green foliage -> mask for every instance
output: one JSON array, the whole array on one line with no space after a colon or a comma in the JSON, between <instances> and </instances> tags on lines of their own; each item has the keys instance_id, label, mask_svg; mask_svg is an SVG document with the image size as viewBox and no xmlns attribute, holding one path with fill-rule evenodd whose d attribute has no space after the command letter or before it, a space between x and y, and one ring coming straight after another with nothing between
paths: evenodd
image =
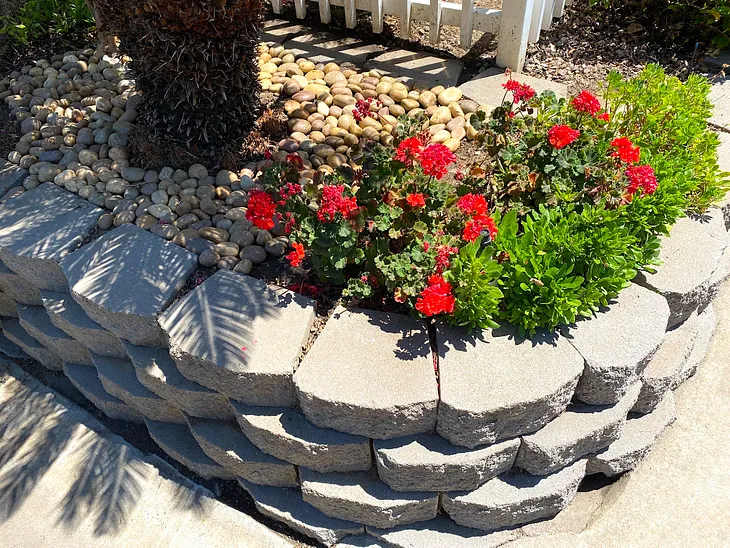
<instances>
[{"instance_id":1,"label":"green foliage","mask_svg":"<svg viewBox=\"0 0 730 548\"><path fill-rule=\"evenodd\" d=\"M94 25L94 19L84 0L28 0L14 13L0 15L0 35L6 35L16 42L27 43L30 39L37 38L52 33L64 35L81 26L89 28Z\"/></svg>"}]
</instances>

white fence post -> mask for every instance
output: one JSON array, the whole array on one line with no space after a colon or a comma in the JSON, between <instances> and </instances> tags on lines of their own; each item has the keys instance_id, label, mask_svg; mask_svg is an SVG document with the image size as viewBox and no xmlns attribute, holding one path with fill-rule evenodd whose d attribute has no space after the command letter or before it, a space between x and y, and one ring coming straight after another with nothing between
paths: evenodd
<instances>
[{"instance_id":1,"label":"white fence post","mask_svg":"<svg viewBox=\"0 0 730 548\"><path fill-rule=\"evenodd\" d=\"M331 21L331 11L330 0L319 0L319 10L321 22L328 25Z\"/></svg>"},{"instance_id":2,"label":"white fence post","mask_svg":"<svg viewBox=\"0 0 730 548\"><path fill-rule=\"evenodd\" d=\"M501 67L506 67L518 72L523 69L530 29L530 23L534 0L505 0L503 4L500 23L500 31L498 37L498 46L496 60L496 64Z\"/></svg>"},{"instance_id":3,"label":"white fence post","mask_svg":"<svg viewBox=\"0 0 730 548\"><path fill-rule=\"evenodd\" d=\"M555 4L555 0L545 0L545 6L543 12L542 24L541 25L542 30L549 30L552 25L553 15Z\"/></svg>"},{"instance_id":4,"label":"white fence post","mask_svg":"<svg viewBox=\"0 0 730 548\"><path fill-rule=\"evenodd\" d=\"M403 10L402 14L400 16L400 34L401 38L408 39L410 36L410 26L411 18L412 0L402 0Z\"/></svg>"},{"instance_id":5,"label":"white fence post","mask_svg":"<svg viewBox=\"0 0 730 548\"><path fill-rule=\"evenodd\" d=\"M465 50L471 46L472 38L474 15L474 0L461 0L461 17L460 40L460 47Z\"/></svg>"},{"instance_id":6,"label":"white fence post","mask_svg":"<svg viewBox=\"0 0 730 548\"><path fill-rule=\"evenodd\" d=\"M282 0L272 0L271 5L272 3L272 9L275 14L280 14L281 12L282 4Z\"/></svg>"},{"instance_id":7,"label":"white fence post","mask_svg":"<svg viewBox=\"0 0 730 548\"><path fill-rule=\"evenodd\" d=\"M441 0L430 0L430 20L429 31L430 43L434 45L438 43L440 38L441 16Z\"/></svg>"},{"instance_id":8,"label":"white fence post","mask_svg":"<svg viewBox=\"0 0 730 548\"><path fill-rule=\"evenodd\" d=\"M305 0L294 0L295 6L295 11L297 18L301 19L305 18L306 14L306 9Z\"/></svg>"},{"instance_id":9,"label":"white fence post","mask_svg":"<svg viewBox=\"0 0 730 548\"><path fill-rule=\"evenodd\" d=\"M533 5L533 9L531 17L529 37L529 43L535 43L539 41L543 16L547 0L534 0Z\"/></svg>"},{"instance_id":10,"label":"white fence post","mask_svg":"<svg viewBox=\"0 0 730 548\"><path fill-rule=\"evenodd\" d=\"M383 0L372 0L373 4L372 13L372 24L374 33L381 33L383 30L384 13L383 12Z\"/></svg>"},{"instance_id":11,"label":"white fence post","mask_svg":"<svg viewBox=\"0 0 730 548\"><path fill-rule=\"evenodd\" d=\"M346 27L350 29L355 28L357 15L356 13L355 0L344 0L345 21Z\"/></svg>"}]
</instances>

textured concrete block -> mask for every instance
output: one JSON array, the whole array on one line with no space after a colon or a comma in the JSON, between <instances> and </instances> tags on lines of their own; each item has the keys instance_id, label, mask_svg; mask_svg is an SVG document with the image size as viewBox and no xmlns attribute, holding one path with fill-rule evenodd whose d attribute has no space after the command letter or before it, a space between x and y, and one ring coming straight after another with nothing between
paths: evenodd
<instances>
[{"instance_id":1,"label":"textured concrete block","mask_svg":"<svg viewBox=\"0 0 730 548\"><path fill-rule=\"evenodd\" d=\"M258 485L239 479L239 483L252 497L258 510L263 514L286 524L293 529L320 542L326 546L331 546L348 535L358 535L364 533L365 527L360 524L327 516L312 506L303 501L302 497L298 490L289 488L280 488Z\"/></svg>"},{"instance_id":2,"label":"textured concrete block","mask_svg":"<svg viewBox=\"0 0 730 548\"><path fill-rule=\"evenodd\" d=\"M0 290L15 301L19 303L34 306L42 306L42 301L40 291L32 284L19 275L8 268L0 260Z\"/></svg>"},{"instance_id":3,"label":"textured concrete block","mask_svg":"<svg viewBox=\"0 0 730 548\"><path fill-rule=\"evenodd\" d=\"M145 419L140 413L121 400L110 394L105 390L98 376L96 368L91 366L64 363L63 368L64 372L74 386L89 400L109 418L119 420L142 423Z\"/></svg>"},{"instance_id":4,"label":"textured concrete block","mask_svg":"<svg viewBox=\"0 0 730 548\"><path fill-rule=\"evenodd\" d=\"M161 422L145 419L145 423L151 437L168 455L205 479L218 478L226 480L231 480L236 478L204 453L194 438L186 425Z\"/></svg>"},{"instance_id":5,"label":"textured concrete block","mask_svg":"<svg viewBox=\"0 0 730 548\"><path fill-rule=\"evenodd\" d=\"M518 525L554 516L568 505L575 495L579 485L585 474L586 460L580 460L563 469L546 476L534 476L526 474L506 474L490 480L475 491L467 492L445 493L442 499L442 507L456 523L468 527L489 531Z\"/></svg>"},{"instance_id":6,"label":"textured concrete block","mask_svg":"<svg viewBox=\"0 0 730 548\"><path fill-rule=\"evenodd\" d=\"M91 319L76 301L67 293L42 291L41 295L44 306L53 325L60 329L90 350L101 355L122 358L126 358L126 353L119 338Z\"/></svg>"},{"instance_id":7,"label":"textured concrete block","mask_svg":"<svg viewBox=\"0 0 730 548\"><path fill-rule=\"evenodd\" d=\"M41 344L26 331L17 319L11 318L2 320L2 325L3 333L8 340L21 348L24 352L50 370L55 371L62 371L62 361L56 354Z\"/></svg>"},{"instance_id":8,"label":"textured concrete block","mask_svg":"<svg viewBox=\"0 0 730 548\"><path fill-rule=\"evenodd\" d=\"M29 357L20 346L16 344L7 338L0 329L0 353L1 353L10 358L28 359Z\"/></svg>"},{"instance_id":9,"label":"textured concrete block","mask_svg":"<svg viewBox=\"0 0 730 548\"><path fill-rule=\"evenodd\" d=\"M389 50L371 58L366 62L364 68L368 70L375 69L384 74L387 73L396 78L407 78L421 85L432 87L439 85L446 87L456 86L463 67L462 61L452 58L441 58L432 53L421 51L417 52L398 48Z\"/></svg>"},{"instance_id":10,"label":"textured concrete block","mask_svg":"<svg viewBox=\"0 0 730 548\"><path fill-rule=\"evenodd\" d=\"M125 225L103 235L92 243L71 254L62 261L61 265L68 280L72 296L92 319L120 338L139 346L166 347L166 339L157 322L158 315L171 303L197 265L197 256L134 225Z\"/></svg>"},{"instance_id":11,"label":"textured concrete block","mask_svg":"<svg viewBox=\"0 0 730 548\"><path fill-rule=\"evenodd\" d=\"M699 329L694 345L690 354L672 383L672 390L676 389L679 385L689 378L694 375L698 367L705 357L708 351L717 326L717 318L712 304L711 304L701 312L698 317Z\"/></svg>"},{"instance_id":12,"label":"textured concrete block","mask_svg":"<svg viewBox=\"0 0 730 548\"><path fill-rule=\"evenodd\" d=\"M93 365L91 358L87 349L80 343L51 323L49 316L44 307L35 307L20 305L18 309L19 319L22 326L30 335L61 358L64 362L86 365Z\"/></svg>"},{"instance_id":13,"label":"textured concrete block","mask_svg":"<svg viewBox=\"0 0 730 548\"><path fill-rule=\"evenodd\" d=\"M438 394L428 338L424 324L407 316L338 307L303 360L294 377L300 405L306 417L317 426L379 439L385 439L432 431L436 421Z\"/></svg>"},{"instance_id":14,"label":"textured concrete block","mask_svg":"<svg viewBox=\"0 0 730 548\"><path fill-rule=\"evenodd\" d=\"M536 433L524 436L514 465L534 475L543 475L552 473L587 455L594 453L606 447L619 438L630 410L636 402L640 389L638 381L624 396L619 402L611 406L598 406L576 405L569 409Z\"/></svg>"},{"instance_id":15,"label":"textured concrete block","mask_svg":"<svg viewBox=\"0 0 730 548\"><path fill-rule=\"evenodd\" d=\"M62 259L77 248L95 226L103 210L51 183L46 183L0 206L0 258L7 267L19 274L37 288L53 291L68 291L68 285L59 264Z\"/></svg>"},{"instance_id":16,"label":"textured concrete block","mask_svg":"<svg viewBox=\"0 0 730 548\"><path fill-rule=\"evenodd\" d=\"M438 493L403 493L392 490L372 472L358 472L322 474L300 467L300 479L303 500L330 516L376 527L385 528L432 519L436 517L438 510Z\"/></svg>"},{"instance_id":17,"label":"textured concrete block","mask_svg":"<svg viewBox=\"0 0 730 548\"><path fill-rule=\"evenodd\" d=\"M371 527L366 528L368 533L386 542L388 547L398 548L495 548L518 537L517 530L506 530L487 533L475 529L463 527L457 524L445 515L441 515L429 521L386 529L379 529Z\"/></svg>"},{"instance_id":18,"label":"textured concrete block","mask_svg":"<svg viewBox=\"0 0 730 548\"><path fill-rule=\"evenodd\" d=\"M286 48L298 57L304 57L315 63L326 63L330 62L343 63L350 63L358 67L362 67L368 57L385 50L383 46L352 37L339 38L324 32L297 36L287 41Z\"/></svg>"},{"instance_id":19,"label":"textured concrete block","mask_svg":"<svg viewBox=\"0 0 730 548\"><path fill-rule=\"evenodd\" d=\"M8 165L0 167L0 198L12 188L18 187L22 186L23 181L29 174L28 170L15 165Z\"/></svg>"},{"instance_id":20,"label":"textured concrete block","mask_svg":"<svg viewBox=\"0 0 730 548\"><path fill-rule=\"evenodd\" d=\"M278 459L261 451L249 441L234 422L211 420L186 416L190 430L204 452L211 458L232 474L253 483L280 487L296 487L298 483L296 469L292 464Z\"/></svg>"},{"instance_id":21,"label":"textured concrete block","mask_svg":"<svg viewBox=\"0 0 730 548\"><path fill-rule=\"evenodd\" d=\"M453 445L436 434L423 434L413 437L388 440L375 440L374 447L378 474L383 481L396 491L444 491L473 490L483 483L511 468L520 445L520 439L514 439L477 449L467 449Z\"/></svg>"},{"instance_id":22,"label":"textured concrete block","mask_svg":"<svg viewBox=\"0 0 730 548\"><path fill-rule=\"evenodd\" d=\"M632 411L640 413L648 413L660 402L671 388L688 359L700 333L700 324L696 310L686 321L667 333L662 345L651 360L641 376L642 386L641 391Z\"/></svg>"},{"instance_id":23,"label":"textured concrete block","mask_svg":"<svg viewBox=\"0 0 730 548\"><path fill-rule=\"evenodd\" d=\"M670 312L666 299L653 291L632 283L628 288L624 289L606 310L589 319L582 320L564 331L569 340L585 359L585 368L576 390L576 397L587 404L602 405L616 403L637 380L663 341Z\"/></svg>"},{"instance_id":24,"label":"textured concrete block","mask_svg":"<svg viewBox=\"0 0 730 548\"><path fill-rule=\"evenodd\" d=\"M673 396L670 391L664 398L649 414L629 417L622 430L620 437L606 448L589 458L587 467L586 474L602 473L608 476L613 476L634 469L640 461L644 459L657 439L676 418L676 409Z\"/></svg>"},{"instance_id":25,"label":"textured concrete block","mask_svg":"<svg viewBox=\"0 0 730 548\"><path fill-rule=\"evenodd\" d=\"M245 436L264 452L297 465L321 472L369 470L372 466L370 439L343 433L330 429L320 428L310 423L299 411L283 408L261 407L249 407L231 401L238 422Z\"/></svg>"},{"instance_id":26,"label":"textured concrete block","mask_svg":"<svg viewBox=\"0 0 730 548\"><path fill-rule=\"evenodd\" d=\"M102 356L92 353L91 355L100 380L105 390L125 402L146 417L157 421L184 424L185 420L179 409L164 400L143 386L136 377L133 365L129 361L110 357Z\"/></svg>"},{"instance_id":27,"label":"textured concrete block","mask_svg":"<svg viewBox=\"0 0 730 548\"><path fill-rule=\"evenodd\" d=\"M370 535L364 534L365 535L350 536L346 537L340 542L334 548L389 548L389 546Z\"/></svg>"},{"instance_id":28,"label":"textured concrete block","mask_svg":"<svg viewBox=\"0 0 730 548\"><path fill-rule=\"evenodd\" d=\"M17 317L17 302L11 297L5 293L0 290L0 317Z\"/></svg>"},{"instance_id":29,"label":"textured concrete block","mask_svg":"<svg viewBox=\"0 0 730 548\"><path fill-rule=\"evenodd\" d=\"M125 341L124 347L134 366L137 378L148 389L185 412L195 417L227 420L235 417L227 398L211 389L202 386L184 377L179 371L166 349L135 346Z\"/></svg>"},{"instance_id":30,"label":"textured concrete block","mask_svg":"<svg viewBox=\"0 0 730 548\"><path fill-rule=\"evenodd\" d=\"M294 407L296 400L292 377L315 315L315 302L285 289L268 286L259 280L230 271L220 270L202 284L186 295L161 316L160 324L169 337L170 352L182 374L188 378L248 405Z\"/></svg>"},{"instance_id":31,"label":"textured concrete block","mask_svg":"<svg viewBox=\"0 0 730 548\"><path fill-rule=\"evenodd\" d=\"M672 328L686 319L698 306L709 303L713 289L712 278L721 260L724 251L730 243L730 237L727 232L721 209L712 208L700 218L681 218L671 227L669 237L662 237L659 259L663 262L654 274L643 272L637 276L637 283L653 289L665 297L672 311L666 328Z\"/></svg>"},{"instance_id":32,"label":"textured concrete block","mask_svg":"<svg viewBox=\"0 0 730 548\"><path fill-rule=\"evenodd\" d=\"M441 392L437 429L439 434L453 443L471 448L537 430L561 413L570 402L583 367L583 358L564 338L542 333L527 341L518 337L515 330L507 327L481 333L479 338L468 335L465 331L438 325L437 330Z\"/></svg>"},{"instance_id":33,"label":"textured concrete block","mask_svg":"<svg viewBox=\"0 0 730 548\"><path fill-rule=\"evenodd\" d=\"M481 104L486 104L496 107L501 105L505 94L505 89L501 86L509 80L504 69L494 67L486 70L459 87L465 96ZM552 91L559 97L568 97L567 85L533 77L519 73L512 73L511 78L519 82L530 85L539 94L545 91ZM511 101L509 93L506 100Z\"/></svg>"}]
</instances>

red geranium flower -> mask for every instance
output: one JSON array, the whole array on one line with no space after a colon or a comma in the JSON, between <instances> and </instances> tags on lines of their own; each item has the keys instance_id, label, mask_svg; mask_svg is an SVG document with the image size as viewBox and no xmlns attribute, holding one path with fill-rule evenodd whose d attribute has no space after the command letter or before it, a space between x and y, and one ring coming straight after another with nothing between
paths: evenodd
<instances>
[{"instance_id":1,"label":"red geranium flower","mask_svg":"<svg viewBox=\"0 0 730 548\"><path fill-rule=\"evenodd\" d=\"M502 84L502 87L513 93L513 103L517 103L521 101L528 101L535 96L536 92L532 87L527 84L520 83L510 78L506 83Z\"/></svg>"},{"instance_id":2,"label":"red geranium flower","mask_svg":"<svg viewBox=\"0 0 730 548\"><path fill-rule=\"evenodd\" d=\"M270 230L275 224L273 219L276 209L276 205L269 194L260 190L254 189L249 192L249 201L245 217L252 222L259 228L265 230Z\"/></svg>"},{"instance_id":3,"label":"red geranium flower","mask_svg":"<svg viewBox=\"0 0 730 548\"><path fill-rule=\"evenodd\" d=\"M289 261L291 266L296 267L300 266L305 256L304 246L301 243L295 242L292 243L293 251L286 255L286 257Z\"/></svg>"},{"instance_id":4,"label":"red geranium flower","mask_svg":"<svg viewBox=\"0 0 730 548\"><path fill-rule=\"evenodd\" d=\"M288 154L286 157L287 162L288 162L300 170L303 166L303 161L301 157L297 154L293 153L292 154Z\"/></svg>"},{"instance_id":5,"label":"red geranium flower","mask_svg":"<svg viewBox=\"0 0 730 548\"><path fill-rule=\"evenodd\" d=\"M414 208L420 208L425 206L425 198L423 194L417 193L413 193L406 196L406 200L409 205Z\"/></svg>"},{"instance_id":6,"label":"red geranium flower","mask_svg":"<svg viewBox=\"0 0 730 548\"><path fill-rule=\"evenodd\" d=\"M640 188L644 194L652 194L656 191L658 184L653 168L648 165L644 165L640 166L634 166L627 168L625 173L629 179L629 184L627 188L627 194L634 195Z\"/></svg>"},{"instance_id":7,"label":"red geranium flower","mask_svg":"<svg viewBox=\"0 0 730 548\"><path fill-rule=\"evenodd\" d=\"M460 198L457 203L457 207L464 213L469 215L478 214L486 214L488 209L488 205L484 196L480 195L476 195L472 193L468 193Z\"/></svg>"},{"instance_id":8,"label":"red geranium flower","mask_svg":"<svg viewBox=\"0 0 730 548\"><path fill-rule=\"evenodd\" d=\"M630 139L624 137L618 138L611 141L610 145L618 150L612 152L611 156L618 157L625 163L638 163L640 156L640 149L638 146L634 146Z\"/></svg>"},{"instance_id":9,"label":"red geranium flower","mask_svg":"<svg viewBox=\"0 0 730 548\"><path fill-rule=\"evenodd\" d=\"M400 142L396 150L395 156L395 160L402 162L408 166L412 165L414 160L416 160L423 149L423 142L417 137L410 137Z\"/></svg>"},{"instance_id":10,"label":"red geranium flower","mask_svg":"<svg viewBox=\"0 0 730 548\"><path fill-rule=\"evenodd\" d=\"M496 237L498 230L494 221L491 216L479 214L466 223L462 236L465 241L472 242L477 240L484 230L488 230L491 240Z\"/></svg>"},{"instance_id":11,"label":"red geranium flower","mask_svg":"<svg viewBox=\"0 0 730 548\"><path fill-rule=\"evenodd\" d=\"M452 313L454 309L455 299L451 291L451 286L440 274L434 274L429 277L427 287L422 291L417 300L415 307L418 311L429 317L442 313Z\"/></svg>"},{"instance_id":12,"label":"red geranium flower","mask_svg":"<svg viewBox=\"0 0 730 548\"><path fill-rule=\"evenodd\" d=\"M601 107L599 100L587 90L582 90L579 94L572 99L571 104L574 109L579 112L590 114L591 116L595 116L600 111Z\"/></svg>"},{"instance_id":13,"label":"red geranium flower","mask_svg":"<svg viewBox=\"0 0 730 548\"><path fill-rule=\"evenodd\" d=\"M561 149L569 145L577 139L580 135L580 131L574 129L565 125L554 125L548 132L548 138L550 143L557 149Z\"/></svg>"},{"instance_id":14,"label":"red geranium flower","mask_svg":"<svg viewBox=\"0 0 730 548\"><path fill-rule=\"evenodd\" d=\"M436 143L430 145L421 151L419 158L423 171L427 175L432 176L440 180L447 172L447 166L454 162L456 158L452 151L447 147L440 143Z\"/></svg>"},{"instance_id":15,"label":"red geranium flower","mask_svg":"<svg viewBox=\"0 0 730 548\"><path fill-rule=\"evenodd\" d=\"M450 257L458 252L458 248L454 247L444 246L440 246L437 251L436 261L436 269L437 273L441 273L445 270L450 266Z\"/></svg>"},{"instance_id":16,"label":"red geranium flower","mask_svg":"<svg viewBox=\"0 0 730 548\"><path fill-rule=\"evenodd\" d=\"M608 122L610 121L610 116L608 112L604 112L597 116L598 119L603 121Z\"/></svg>"},{"instance_id":17,"label":"red geranium flower","mask_svg":"<svg viewBox=\"0 0 730 548\"><path fill-rule=\"evenodd\" d=\"M320 221L333 221L338 213L347 219L354 212L358 210L357 201L355 197L348 198L343 195L344 191L344 186L340 185L327 185L322 188L322 196L319 210L317 212L317 216Z\"/></svg>"},{"instance_id":18,"label":"red geranium flower","mask_svg":"<svg viewBox=\"0 0 730 548\"><path fill-rule=\"evenodd\" d=\"M371 110L371 106L374 104L379 105L380 103L373 98L369 97L357 101L352 114L356 121L359 122L366 117L370 115Z\"/></svg>"}]
</instances>

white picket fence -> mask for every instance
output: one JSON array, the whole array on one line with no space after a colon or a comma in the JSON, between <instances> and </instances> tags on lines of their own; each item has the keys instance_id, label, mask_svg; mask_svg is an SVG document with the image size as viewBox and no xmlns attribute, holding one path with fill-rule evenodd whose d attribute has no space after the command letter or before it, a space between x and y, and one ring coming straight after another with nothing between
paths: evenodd
<instances>
[{"instance_id":1,"label":"white picket fence","mask_svg":"<svg viewBox=\"0 0 730 548\"><path fill-rule=\"evenodd\" d=\"M573 0L503 0L502 10L474 7L474 0L462 0L462 4L435 0L294 0L296 14L299 19L306 17L305 1L318 2L321 22L328 25L331 21L331 5L344 7L346 28L355 28L358 10L370 12L372 16L373 33L382 33L384 15L392 15L400 18L401 36L408 39L411 20L430 22L430 43L438 45L441 27L445 25L460 27L460 47L467 50L471 45L473 31L480 31L498 35L497 65L519 71L523 66L528 42L538 42L541 30L549 29L554 18L561 17L566 5L571 5ZM271 0L274 13L280 14L282 6L282 0Z\"/></svg>"}]
</instances>

